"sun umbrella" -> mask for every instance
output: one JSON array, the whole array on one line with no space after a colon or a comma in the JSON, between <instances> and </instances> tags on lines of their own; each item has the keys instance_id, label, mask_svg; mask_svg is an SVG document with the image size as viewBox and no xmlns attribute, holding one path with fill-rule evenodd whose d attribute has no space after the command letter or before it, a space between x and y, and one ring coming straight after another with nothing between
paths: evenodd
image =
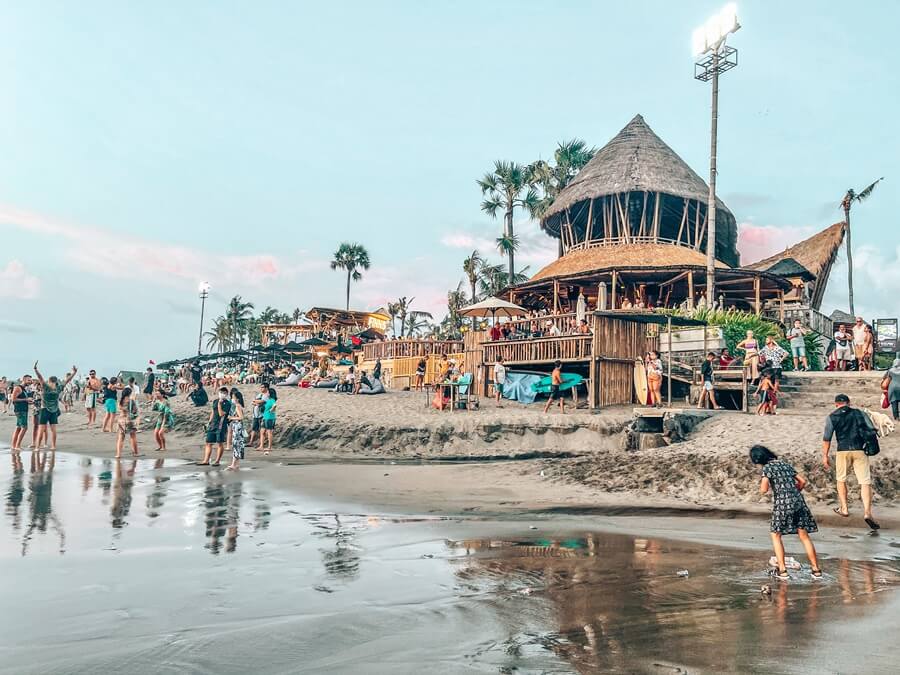
<instances>
[{"instance_id":1,"label":"sun umbrella","mask_svg":"<svg viewBox=\"0 0 900 675\"><path fill-rule=\"evenodd\" d=\"M328 342L317 337L313 337L299 343L300 345L305 346L323 346L329 344Z\"/></svg>"},{"instance_id":2,"label":"sun umbrella","mask_svg":"<svg viewBox=\"0 0 900 675\"><path fill-rule=\"evenodd\" d=\"M498 314L510 317L519 316L524 316L528 310L518 305L495 297L489 297L489 298L459 310L459 315L467 317L484 317L491 316L495 321Z\"/></svg>"}]
</instances>

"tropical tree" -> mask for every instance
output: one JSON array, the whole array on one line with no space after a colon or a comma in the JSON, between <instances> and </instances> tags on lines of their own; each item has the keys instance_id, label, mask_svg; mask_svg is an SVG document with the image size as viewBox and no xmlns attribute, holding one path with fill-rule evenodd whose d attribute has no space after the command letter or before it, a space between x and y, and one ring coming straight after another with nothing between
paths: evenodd
<instances>
[{"instance_id":1,"label":"tropical tree","mask_svg":"<svg viewBox=\"0 0 900 675\"><path fill-rule=\"evenodd\" d=\"M537 214L537 209L540 201L538 193L534 186L532 172L522 165L498 160L495 164L493 172L487 173L478 183L485 198L481 205L481 209L495 219L501 211L505 220L502 236L514 240L514 228L513 224L515 209L519 207L523 208L534 218ZM508 255L509 279L515 279L515 251L511 249Z\"/></svg>"},{"instance_id":2,"label":"tropical tree","mask_svg":"<svg viewBox=\"0 0 900 675\"><path fill-rule=\"evenodd\" d=\"M400 321L400 337L404 337L407 324L407 317L409 314L411 305L415 298L408 298L405 296L399 298L395 304L397 315Z\"/></svg>"},{"instance_id":3,"label":"tropical tree","mask_svg":"<svg viewBox=\"0 0 900 675\"><path fill-rule=\"evenodd\" d=\"M468 300L463 286L463 282L460 282L456 289L448 291L447 298L448 310L448 314L441 322L437 330L444 339L459 339L463 320L460 314L460 310L468 304Z\"/></svg>"},{"instance_id":4,"label":"tropical tree","mask_svg":"<svg viewBox=\"0 0 900 675\"><path fill-rule=\"evenodd\" d=\"M412 337L420 333L429 326L428 320L434 319L432 314L428 312L415 310L410 310L407 315L406 320L406 336Z\"/></svg>"},{"instance_id":5,"label":"tropical tree","mask_svg":"<svg viewBox=\"0 0 900 675\"><path fill-rule=\"evenodd\" d=\"M593 146L589 148L583 140L574 139L559 143L554 153L554 165L540 159L528 166L528 171L531 179L541 191L541 197L536 208L535 216L539 218L544 215L558 195L590 160L597 151Z\"/></svg>"},{"instance_id":6,"label":"tropical tree","mask_svg":"<svg viewBox=\"0 0 900 675\"><path fill-rule=\"evenodd\" d=\"M362 275L359 269L368 270L370 266L369 254L365 247L358 243L342 242L335 252L330 265L332 270L340 269L346 271L347 276L346 287L346 308L349 312L351 281L358 281L362 279Z\"/></svg>"},{"instance_id":7,"label":"tropical tree","mask_svg":"<svg viewBox=\"0 0 900 675\"><path fill-rule=\"evenodd\" d=\"M231 342L231 348L235 349L239 348L238 340L241 333L239 326L248 320L252 318L253 303L243 301L240 295L236 295L230 300L226 309L225 317L230 324Z\"/></svg>"},{"instance_id":8,"label":"tropical tree","mask_svg":"<svg viewBox=\"0 0 900 675\"><path fill-rule=\"evenodd\" d=\"M391 327L392 335L397 336L396 323L396 318L399 312L399 307L398 303L393 303L389 302L387 305L386 310L391 320Z\"/></svg>"},{"instance_id":9,"label":"tropical tree","mask_svg":"<svg viewBox=\"0 0 900 675\"><path fill-rule=\"evenodd\" d=\"M846 246L848 262L848 275L849 297L850 314L855 316L853 284L853 273L850 220L850 214L851 208L854 202L861 202L867 199L872 193L877 185L883 178L882 176L857 194L852 188L847 191L841 203L845 215L846 231L845 235L846 239Z\"/></svg>"},{"instance_id":10,"label":"tropical tree","mask_svg":"<svg viewBox=\"0 0 900 675\"><path fill-rule=\"evenodd\" d=\"M463 270L469 283L471 291L471 303L473 304L478 301L477 290L477 285L481 268L485 263L484 259L477 250L473 250L472 254L463 260Z\"/></svg>"},{"instance_id":11,"label":"tropical tree","mask_svg":"<svg viewBox=\"0 0 900 675\"><path fill-rule=\"evenodd\" d=\"M487 297L497 295L510 286L523 283L529 279L528 273L529 267L527 266L518 272L514 278L512 284L509 283L509 279L508 272L502 264L496 265L486 263L482 267L479 279L479 286L482 296Z\"/></svg>"},{"instance_id":12,"label":"tropical tree","mask_svg":"<svg viewBox=\"0 0 900 675\"><path fill-rule=\"evenodd\" d=\"M214 320L212 328L203 334L207 339L207 349L213 349L217 351L226 351L233 338L232 329L232 324L226 316L220 316Z\"/></svg>"},{"instance_id":13,"label":"tropical tree","mask_svg":"<svg viewBox=\"0 0 900 675\"><path fill-rule=\"evenodd\" d=\"M303 313L299 308L295 308L293 311L292 316L293 321L295 324L299 323L300 319L303 315Z\"/></svg>"}]
</instances>

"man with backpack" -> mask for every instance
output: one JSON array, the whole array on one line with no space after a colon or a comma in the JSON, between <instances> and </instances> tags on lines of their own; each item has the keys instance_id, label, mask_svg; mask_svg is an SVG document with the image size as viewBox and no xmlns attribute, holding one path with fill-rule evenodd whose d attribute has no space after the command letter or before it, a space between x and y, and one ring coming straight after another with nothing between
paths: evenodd
<instances>
[{"instance_id":1,"label":"man with backpack","mask_svg":"<svg viewBox=\"0 0 900 675\"><path fill-rule=\"evenodd\" d=\"M849 472L853 471L860 486L866 524L874 531L881 528L872 515L872 484L869 457L878 453L877 434L868 417L860 410L850 407L850 398L845 394L838 394L835 398L835 409L826 419L823 437L822 452L823 462L826 469L830 468L829 452L831 448L833 438L837 436L837 447L835 455L835 469L837 489L840 506L833 511L842 517L849 518L847 479Z\"/></svg>"}]
</instances>

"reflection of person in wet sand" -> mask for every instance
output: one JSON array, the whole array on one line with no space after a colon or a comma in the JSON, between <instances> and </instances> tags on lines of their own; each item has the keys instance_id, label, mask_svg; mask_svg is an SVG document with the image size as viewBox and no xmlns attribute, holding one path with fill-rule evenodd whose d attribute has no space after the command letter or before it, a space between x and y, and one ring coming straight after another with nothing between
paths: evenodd
<instances>
[{"instance_id":1,"label":"reflection of person in wet sand","mask_svg":"<svg viewBox=\"0 0 900 675\"><path fill-rule=\"evenodd\" d=\"M214 555L220 553L223 547L221 539L225 538L225 552L231 553L236 550L242 488L242 482L234 482L224 483L221 475L217 473L208 473L203 502L205 527L205 534L208 540L205 546Z\"/></svg>"},{"instance_id":2,"label":"reflection of person in wet sand","mask_svg":"<svg viewBox=\"0 0 900 675\"><path fill-rule=\"evenodd\" d=\"M795 534L800 538L810 562L813 578L821 578L822 574L817 561L816 550L808 534L818 531L817 525L801 493L808 482L804 476L798 474L792 466L781 460L764 446L756 445L750 449L750 458L754 465L762 466L762 478L760 484L760 493L765 494L771 489L773 493L773 509L771 521L771 536L778 567L778 579L790 579L785 562L785 551L782 537L786 534Z\"/></svg>"},{"instance_id":3,"label":"reflection of person in wet sand","mask_svg":"<svg viewBox=\"0 0 900 675\"><path fill-rule=\"evenodd\" d=\"M132 499L133 480L138 460L132 460L128 469L124 473L121 460L115 460L114 479L112 489L111 524L114 529L120 529L127 525L125 518L129 515Z\"/></svg>"},{"instance_id":4,"label":"reflection of person in wet sand","mask_svg":"<svg viewBox=\"0 0 900 675\"><path fill-rule=\"evenodd\" d=\"M19 509L24 497L24 469L20 452L12 452L10 456L12 460L12 480L7 494L6 509L6 513L12 517L13 521L13 530L18 531L21 525L20 511Z\"/></svg>"},{"instance_id":5,"label":"reflection of person in wet sand","mask_svg":"<svg viewBox=\"0 0 900 675\"><path fill-rule=\"evenodd\" d=\"M22 548L22 555L26 556L28 544L34 531L45 532L49 523L59 537L59 550L61 554L65 552L65 533L59 518L52 512L52 493L53 471L55 464L55 453L34 450L31 454L30 468L31 474L29 501L30 511L30 520L29 525L23 537Z\"/></svg>"}]
</instances>

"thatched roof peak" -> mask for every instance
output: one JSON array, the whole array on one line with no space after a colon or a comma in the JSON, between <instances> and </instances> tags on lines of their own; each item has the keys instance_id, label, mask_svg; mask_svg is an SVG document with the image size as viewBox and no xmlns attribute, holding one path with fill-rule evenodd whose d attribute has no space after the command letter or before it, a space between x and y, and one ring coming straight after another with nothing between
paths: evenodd
<instances>
[{"instance_id":1,"label":"thatched roof peak","mask_svg":"<svg viewBox=\"0 0 900 675\"><path fill-rule=\"evenodd\" d=\"M639 113L605 145L594 156L572 181L559 195L544 216L544 222L579 202L608 195L629 192L659 192L669 195L705 202L708 197L708 187L705 181L652 130ZM717 199L717 207L726 211L733 218L724 203Z\"/></svg>"}]
</instances>

